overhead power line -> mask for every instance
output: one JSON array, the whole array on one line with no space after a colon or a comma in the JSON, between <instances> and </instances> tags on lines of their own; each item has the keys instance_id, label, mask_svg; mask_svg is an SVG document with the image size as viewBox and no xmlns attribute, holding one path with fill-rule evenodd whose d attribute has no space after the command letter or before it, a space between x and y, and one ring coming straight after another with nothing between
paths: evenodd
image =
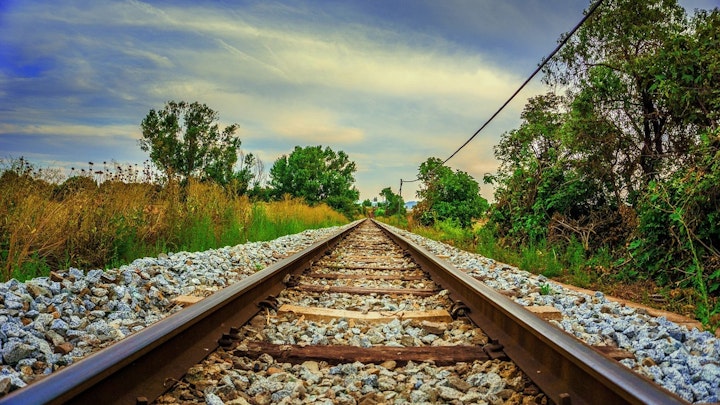
<instances>
[{"instance_id":1,"label":"overhead power line","mask_svg":"<svg viewBox=\"0 0 720 405\"><path fill-rule=\"evenodd\" d=\"M538 66L532 73L522 84L500 107L479 129L456 150L450 156L444 160L440 166L444 165L458 153L474 139L517 95L555 55L567 42L572 36L593 14L604 0L597 0L590 8L587 13L575 26L558 44L554 49ZM412 180L400 180L400 195L402 195L402 184L420 181L419 177ZM438 168L436 167L428 174L431 174Z\"/></svg>"}]
</instances>

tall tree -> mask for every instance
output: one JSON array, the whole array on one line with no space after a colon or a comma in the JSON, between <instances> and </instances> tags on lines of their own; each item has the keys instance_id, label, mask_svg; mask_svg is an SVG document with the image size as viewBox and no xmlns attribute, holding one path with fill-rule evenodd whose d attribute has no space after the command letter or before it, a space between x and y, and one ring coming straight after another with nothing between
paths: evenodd
<instances>
[{"instance_id":1,"label":"tall tree","mask_svg":"<svg viewBox=\"0 0 720 405\"><path fill-rule=\"evenodd\" d=\"M385 214L389 216L397 214L404 214L406 211L404 206L404 202L401 196L394 193L390 187L386 187L381 191L379 195L385 199L383 206L385 209Z\"/></svg>"},{"instance_id":2,"label":"tall tree","mask_svg":"<svg viewBox=\"0 0 720 405\"><path fill-rule=\"evenodd\" d=\"M671 125L670 113L664 100L656 90L657 80L652 68L659 63L658 54L663 45L686 28L685 12L674 0L607 0L567 43L546 71L546 81L570 85L570 94L589 99L580 112L589 113L589 119L606 121L600 126L605 130L611 128L603 137L613 136L612 144L625 147L615 164L615 170L624 178L623 193L632 203L639 190L651 181L660 177L679 159L693 142L692 135ZM595 133L587 132L585 136L594 137Z\"/></svg>"},{"instance_id":3,"label":"tall tree","mask_svg":"<svg viewBox=\"0 0 720 405\"><path fill-rule=\"evenodd\" d=\"M418 178L422 181L422 187L417 191L417 195L422 201L413 209L413 215L426 225L430 225L437 220L454 220L464 227L470 226L473 220L480 218L490 205L479 193L479 185L470 175L459 170L453 172L451 168L443 165L441 160L437 158L430 158L420 165Z\"/></svg>"},{"instance_id":4,"label":"tall tree","mask_svg":"<svg viewBox=\"0 0 720 405\"><path fill-rule=\"evenodd\" d=\"M245 154L241 150L238 162L238 168L233 174L230 183L230 187L237 195L245 195L249 190L258 188L263 179L264 173L264 163L252 153Z\"/></svg>"},{"instance_id":5,"label":"tall tree","mask_svg":"<svg viewBox=\"0 0 720 405\"><path fill-rule=\"evenodd\" d=\"M237 160L237 152L241 143L240 139L234 135L239 126L235 124L227 126L221 131L217 122L219 114L205 104L169 101L162 110L151 110L141 123L142 138L139 142L142 151L149 151L151 160L170 178L177 176L183 179L196 178L213 180L221 184L226 184L232 176L234 166Z\"/></svg>"},{"instance_id":6,"label":"tall tree","mask_svg":"<svg viewBox=\"0 0 720 405\"><path fill-rule=\"evenodd\" d=\"M357 209L355 203L359 196L358 190L353 186L356 166L343 151L335 152L330 147L314 146L301 147L297 145L289 155L284 155L275 161L270 171L271 180L270 184L276 197L279 198L286 194L305 199L310 204L323 202L349 216L355 213Z\"/></svg>"},{"instance_id":7,"label":"tall tree","mask_svg":"<svg viewBox=\"0 0 720 405\"><path fill-rule=\"evenodd\" d=\"M655 75L656 83L653 89L666 100L667 108L676 125L688 125L689 132L705 133L710 130L720 127L720 67L720 8L709 11L699 9L691 20L689 29L679 33L670 38L659 51L657 64L651 65L651 72Z\"/></svg>"}]
</instances>

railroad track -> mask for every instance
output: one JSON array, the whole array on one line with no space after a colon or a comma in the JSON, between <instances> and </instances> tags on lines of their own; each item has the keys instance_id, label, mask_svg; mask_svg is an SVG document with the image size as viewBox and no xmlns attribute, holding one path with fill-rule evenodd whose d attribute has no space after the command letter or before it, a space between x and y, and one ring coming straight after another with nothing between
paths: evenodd
<instances>
[{"instance_id":1,"label":"railroad track","mask_svg":"<svg viewBox=\"0 0 720 405\"><path fill-rule=\"evenodd\" d=\"M198 403L231 400L264 403L331 402L335 403L434 402L512 401L551 401L559 404L686 403L681 399L585 345L487 287L379 224L365 220L228 288L108 348L0 399L0 403ZM484 376L501 374L513 381L495 393ZM435 375L443 380L442 388L426 386ZM399 369L405 370L401 382L390 378Z\"/></svg>"}]
</instances>

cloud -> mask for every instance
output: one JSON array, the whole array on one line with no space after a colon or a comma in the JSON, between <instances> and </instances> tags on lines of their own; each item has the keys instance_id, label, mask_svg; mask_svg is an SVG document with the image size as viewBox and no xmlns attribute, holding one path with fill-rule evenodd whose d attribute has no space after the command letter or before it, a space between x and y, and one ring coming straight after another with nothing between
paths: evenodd
<instances>
[{"instance_id":1,"label":"cloud","mask_svg":"<svg viewBox=\"0 0 720 405\"><path fill-rule=\"evenodd\" d=\"M141 135L138 125L93 125L71 124L27 124L23 125L0 123L0 136L11 134L15 135L19 134L30 135L42 135L51 134L61 136L85 137L102 138L116 138L120 137L124 138L139 139Z\"/></svg>"},{"instance_id":2,"label":"cloud","mask_svg":"<svg viewBox=\"0 0 720 405\"><path fill-rule=\"evenodd\" d=\"M0 49L7 45L12 58L0 63L0 103L7 118L0 128L0 134L41 135L76 141L80 147L89 136L110 137L127 142L126 150L136 148L140 122L150 108L159 109L169 100L201 101L220 113L221 124L239 123L243 149L261 156L268 167L281 154L290 152L293 146L320 144L346 151L358 165L358 184L363 194L374 195L389 183L416 176L419 164L430 156L445 158L467 139L525 79L510 69L500 68L486 52L440 35L423 33L423 26L397 26L375 23L379 18L342 3L324 5L322 9L314 3L249 2L237 7L224 3L165 2L153 3L134 0L121 2L18 3L0 30ZM474 143L483 147L462 152L450 165L475 175L491 164L491 142L517 120L522 103L513 105ZM13 72L36 71L39 77L22 77ZM535 83L521 97L542 91ZM431 3L432 8L443 8L442 3Z\"/></svg>"},{"instance_id":3,"label":"cloud","mask_svg":"<svg viewBox=\"0 0 720 405\"><path fill-rule=\"evenodd\" d=\"M314 109L304 109L284 112L278 112L274 117L273 122L270 126L272 130L282 137L294 140L305 145L312 144L326 144L331 141L333 145L339 146L361 142L365 139L362 129L344 126L337 124L336 119L329 111Z\"/></svg>"}]
</instances>

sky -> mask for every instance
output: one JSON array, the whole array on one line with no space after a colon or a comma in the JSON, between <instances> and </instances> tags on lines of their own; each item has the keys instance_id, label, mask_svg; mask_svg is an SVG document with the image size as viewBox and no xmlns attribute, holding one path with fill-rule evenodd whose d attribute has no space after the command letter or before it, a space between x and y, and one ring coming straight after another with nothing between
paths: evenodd
<instances>
[{"instance_id":1,"label":"sky","mask_svg":"<svg viewBox=\"0 0 720 405\"><path fill-rule=\"evenodd\" d=\"M274 161L297 147L325 145L336 151L344 151L357 166L355 177L361 199L374 199L385 186L398 193L401 179L415 180L420 164L430 157L447 158L481 126L519 86L556 45L559 35L572 29L590 3L583 0L332 0L146 1L0 0L0 160L25 157L38 167L87 168L89 162L143 163L150 156L139 148L140 123L151 109L161 110L168 100L204 103L219 113L220 126L238 123L242 151L261 158L267 174ZM484 175L498 170L493 150L503 133L519 126L520 113L528 98L548 91L537 76L505 110L446 165L468 173L480 183L482 195L491 200L493 189L481 182ZM679 3L688 10L718 7L718 0L684 0ZM416 199L417 183L403 183L402 196L407 202Z\"/></svg>"}]
</instances>

